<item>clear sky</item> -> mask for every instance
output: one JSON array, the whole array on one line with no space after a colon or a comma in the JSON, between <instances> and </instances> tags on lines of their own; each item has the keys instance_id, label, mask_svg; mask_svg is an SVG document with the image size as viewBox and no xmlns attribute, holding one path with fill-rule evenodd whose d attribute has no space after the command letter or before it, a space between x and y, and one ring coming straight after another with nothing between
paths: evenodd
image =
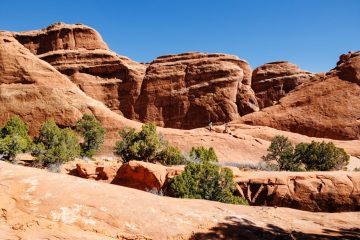
<instances>
[{"instance_id":1,"label":"clear sky","mask_svg":"<svg viewBox=\"0 0 360 240\"><path fill-rule=\"evenodd\" d=\"M160 55L192 51L213 52L222 52L236 55L248 61L253 68L267 62L279 60L287 60L298 65L303 69L315 72L326 71L334 67L339 55L350 50L360 50L360 0L220 0L126 0L105 0L97 1L93 0L29 1L7 0L0 3L0 30L20 31L44 28L54 22L83 23L98 30L111 49L119 54L127 56L137 61L148 62Z\"/></svg>"}]
</instances>

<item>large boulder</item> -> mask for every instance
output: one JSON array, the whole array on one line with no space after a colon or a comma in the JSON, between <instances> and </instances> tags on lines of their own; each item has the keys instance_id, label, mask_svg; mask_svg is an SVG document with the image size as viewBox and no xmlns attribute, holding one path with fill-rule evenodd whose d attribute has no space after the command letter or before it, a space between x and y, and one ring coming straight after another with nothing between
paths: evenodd
<instances>
[{"instance_id":1,"label":"large boulder","mask_svg":"<svg viewBox=\"0 0 360 240\"><path fill-rule=\"evenodd\" d=\"M191 53L185 53L183 54L162 56L151 62L146 71L141 90L140 96L136 104L136 111L139 115L139 119L144 122L149 121L154 122L161 126L167 127L188 129L205 126L210 120L214 123L224 123L238 118L240 112L243 114L259 110L257 104L253 91L250 87L251 83L251 70L249 64L235 56L223 54Z\"/></svg>"},{"instance_id":2,"label":"large boulder","mask_svg":"<svg viewBox=\"0 0 360 240\"><path fill-rule=\"evenodd\" d=\"M269 172L257 172L253 173L245 172L242 176L236 178L235 180L239 185L244 195L249 201L253 205L286 207L295 208L308 211L325 211L329 212L352 211L360 211L360 173L354 172L319 172L299 173L279 172L275 173Z\"/></svg>"},{"instance_id":3,"label":"large boulder","mask_svg":"<svg viewBox=\"0 0 360 240\"><path fill-rule=\"evenodd\" d=\"M141 190L148 191L154 190L159 191L163 188L169 179L175 176L180 174L184 170L184 166L175 166L171 167L162 165L139 161L130 161L130 162L123 164L119 169L115 178L112 183L123 186L134 188Z\"/></svg>"},{"instance_id":4,"label":"large boulder","mask_svg":"<svg viewBox=\"0 0 360 240\"><path fill-rule=\"evenodd\" d=\"M136 118L133 107L140 92L141 85L146 66L144 64L138 63L126 57L118 55L110 50L97 31L91 28L81 24L74 24L56 23L44 29L18 33L15 34L16 39L33 53L43 60L47 61L60 72L66 75L84 91L89 96L102 102L112 110L116 112L121 113L128 118Z\"/></svg>"},{"instance_id":5,"label":"large boulder","mask_svg":"<svg viewBox=\"0 0 360 240\"><path fill-rule=\"evenodd\" d=\"M360 59L358 53L354 53L348 58L341 61L337 68L325 74L316 75L313 80L305 84L300 88L295 89L279 100L279 104L263 109L258 112L249 114L241 118L242 122L247 124L269 126L277 129L299 133L312 137L316 137L347 140L360 138L360 127L359 129L360 110L355 103L360 102L360 85L356 83L358 77L357 73L360 69L358 62Z\"/></svg>"},{"instance_id":6,"label":"large boulder","mask_svg":"<svg viewBox=\"0 0 360 240\"><path fill-rule=\"evenodd\" d=\"M278 61L264 64L254 69L252 76L252 81L251 86L255 93L260 108L268 107L274 105L279 100L292 90L303 83L311 81L314 75L309 72L301 70L299 67L294 64L290 63L286 61Z\"/></svg>"}]
</instances>

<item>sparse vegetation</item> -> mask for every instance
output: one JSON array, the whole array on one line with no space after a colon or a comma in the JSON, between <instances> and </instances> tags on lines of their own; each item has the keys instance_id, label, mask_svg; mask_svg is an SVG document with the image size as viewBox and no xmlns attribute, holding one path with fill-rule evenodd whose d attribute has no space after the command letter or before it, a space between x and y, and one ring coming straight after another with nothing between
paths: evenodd
<instances>
[{"instance_id":1,"label":"sparse vegetation","mask_svg":"<svg viewBox=\"0 0 360 240\"><path fill-rule=\"evenodd\" d=\"M350 156L341 148L337 148L333 143L319 142L312 141L311 143L304 143L296 144L295 149L286 136L275 136L271 142L267 155L262 158L271 165L274 161L279 170L296 171L318 171L341 170L348 164Z\"/></svg>"},{"instance_id":2,"label":"sparse vegetation","mask_svg":"<svg viewBox=\"0 0 360 240\"><path fill-rule=\"evenodd\" d=\"M190 152L190 157L194 159L199 159L204 162L218 162L218 159L216 154L213 148L211 147L208 149L202 146L198 147L192 147L191 151Z\"/></svg>"},{"instance_id":3,"label":"sparse vegetation","mask_svg":"<svg viewBox=\"0 0 360 240\"><path fill-rule=\"evenodd\" d=\"M105 134L105 130L101 125L101 124L95 117L95 116L88 114L84 114L82 118L77 122L76 127L77 131L80 133L83 138L84 142L80 143L81 151L81 156L83 156L91 158L95 153L99 151L104 141Z\"/></svg>"},{"instance_id":4,"label":"sparse vegetation","mask_svg":"<svg viewBox=\"0 0 360 240\"><path fill-rule=\"evenodd\" d=\"M233 175L231 170L225 168L223 169L209 161L204 161L200 162L192 162L188 163L183 173L173 178L169 185L169 190L175 197L184 198L203 199L235 204L247 204L246 199L234 195L235 188L235 184L233 181Z\"/></svg>"},{"instance_id":5,"label":"sparse vegetation","mask_svg":"<svg viewBox=\"0 0 360 240\"><path fill-rule=\"evenodd\" d=\"M9 118L9 119L1 130L0 133L0 155L5 159L13 162L15 158L18 153L24 152L31 148L32 141L28 134L28 125L22 121L22 119L17 116L13 116Z\"/></svg>"},{"instance_id":6,"label":"sparse vegetation","mask_svg":"<svg viewBox=\"0 0 360 240\"><path fill-rule=\"evenodd\" d=\"M122 140L117 142L116 141L115 152L116 154L122 157L123 162L127 162L131 160L138 160L148 162L154 162L158 161L163 164L166 165L183 164L185 159L177 148L169 145L169 144L161 135L157 133L156 126L152 123L147 123L142 126L142 130L139 132L132 128L126 128L118 132Z\"/></svg>"},{"instance_id":7,"label":"sparse vegetation","mask_svg":"<svg viewBox=\"0 0 360 240\"><path fill-rule=\"evenodd\" d=\"M80 148L76 134L69 128L61 129L56 124L53 120L49 120L41 126L39 136L35 140L35 144L33 148L32 155L36 157L36 164L39 166L43 166L47 167L53 164L61 164L68 161L73 160L80 155Z\"/></svg>"}]
</instances>

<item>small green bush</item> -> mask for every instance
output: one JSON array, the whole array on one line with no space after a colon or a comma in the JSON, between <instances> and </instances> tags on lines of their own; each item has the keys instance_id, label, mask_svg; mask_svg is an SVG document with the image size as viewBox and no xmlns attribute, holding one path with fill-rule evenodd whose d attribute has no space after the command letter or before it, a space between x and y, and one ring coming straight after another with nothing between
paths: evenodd
<instances>
[{"instance_id":1,"label":"small green bush","mask_svg":"<svg viewBox=\"0 0 360 240\"><path fill-rule=\"evenodd\" d=\"M183 173L173 178L169 185L169 190L172 195L179 198L184 198L203 199L235 204L247 204L247 201L243 198L232 195L236 188L233 179L233 175L230 169L220 169L220 167L208 161L204 161L202 162L192 162L187 164Z\"/></svg>"},{"instance_id":2,"label":"small green bush","mask_svg":"<svg viewBox=\"0 0 360 240\"><path fill-rule=\"evenodd\" d=\"M136 160L148 162L154 162L158 161L165 165L184 164L184 158L178 149L172 146L169 146L169 144L161 135L157 133L156 126L152 123L147 123L142 126L142 130L139 132L132 128L125 128L118 132L122 140L116 142L115 153L120 156L123 160L123 162L127 162L131 160Z\"/></svg>"},{"instance_id":3,"label":"small green bush","mask_svg":"<svg viewBox=\"0 0 360 240\"><path fill-rule=\"evenodd\" d=\"M160 162L165 165L182 165L187 163L186 159L185 158L178 148L177 148L173 146L169 146L159 154L158 158L159 162Z\"/></svg>"},{"instance_id":4,"label":"small green bush","mask_svg":"<svg viewBox=\"0 0 360 240\"><path fill-rule=\"evenodd\" d=\"M52 164L61 164L68 161L73 160L80 155L80 148L76 134L69 128L60 129L53 120L49 120L41 126L39 135L33 148L32 155L36 157L37 165L45 166L46 167Z\"/></svg>"},{"instance_id":5,"label":"small green bush","mask_svg":"<svg viewBox=\"0 0 360 240\"><path fill-rule=\"evenodd\" d=\"M201 161L208 162L218 162L218 159L216 154L213 148L211 147L208 149L202 146L198 147L192 147L191 151L190 152L190 157L194 159L200 159Z\"/></svg>"},{"instance_id":6,"label":"small green bush","mask_svg":"<svg viewBox=\"0 0 360 240\"><path fill-rule=\"evenodd\" d=\"M295 150L286 136L275 136L271 142L267 155L262 158L268 162L275 161L279 170L298 171L320 171L339 170L344 168L348 164L350 156L342 148L338 148L332 143L318 142L312 141L310 144L306 143L301 143L296 145Z\"/></svg>"},{"instance_id":7,"label":"small green bush","mask_svg":"<svg viewBox=\"0 0 360 240\"><path fill-rule=\"evenodd\" d=\"M346 153L344 149L338 148L331 142L328 143L324 142L318 142L312 141L310 144L306 143L301 143L296 146L293 159L298 162L302 162L306 166L306 170L311 171L319 171L340 170L344 169L349 162L350 156Z\"/></svg>"},{"instance_id":8,"label":"small green bush","mask_svg":"<svg viewBox=\"0 0 360 240\"><path fill-rule=\"evenodd\" d=\"M0 153L4 158L8 160L13 161L18 153L28 151L31 147L32 141L28 134L28 125L21 120L18 116L11 116L5 125L0 131Z\"/></svg>"},{"instance_id":9,"label":"small green bush","mask_svg":"<svg viewBox=\"0 0 360 240\"><path fill-rule=\"evenodd\" d=\"M88 114L84 114L82 118L78 120L76 125L77 131L81 134L85 141L80 144L81 148L81 156L92 157L95 153L99 151L104 141L105 134L105 130L102 126L100 122L92 115Z\"/></svg>"}]
</instances>

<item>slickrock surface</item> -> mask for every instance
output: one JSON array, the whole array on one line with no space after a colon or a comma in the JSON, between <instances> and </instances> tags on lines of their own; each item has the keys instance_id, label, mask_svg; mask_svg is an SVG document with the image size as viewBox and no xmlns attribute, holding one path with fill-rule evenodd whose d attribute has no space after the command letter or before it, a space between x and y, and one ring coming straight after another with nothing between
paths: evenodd
<instances>
[{"instance_id":1,"label":"slickrock surface","mask_svg":"<svg viewBox=\"0 0 360 240\"><path fill-rule=\"evenodd\" d=\"M280 61L276 62L273 62L262 65L254 69L252 76L252 81L251 86L255 93L257 98L258 103L260 108L268 107L274 105L283 97L289 92L294 89L299 85L303 83L311 81L311 80L315 75L309 72L302 70L297 66L291 63L284 61Z\"/></svg>"},{"instance_id":2,"label":"slickrock surface","mask_svg":"<svg viewBox=\"0 0 360 240\"><path fill-rule=\"evenodd\" d=\"M349 58L340 61L336 71L331 71L324 77L308 83L281 99L278 105L266 108L261 111L247 115L242 118L242 122L255 125L264 125L279 129L303 134L315 137L322 137L347 140L360 138L360 109L356 106L360 98L360 85L354 82L359 82L360 61L359 52L350 54Z\"/></svg>"},{"instance_id":3,"label":"slickrock surface","mask_svg":"<svg viewBox=\"0 0 360 240\"><path fill-rule=\"evenodd\" d=\"M309 211L325 211L329 212L350 211L360 211L360 172L339 172L247 172L243 172L243 174L235 179L242 189L244 195L252 204L264 206L272 206L289 207Z\"/></svg>"},{"instance_id":4,"label":"slickrock surface","mask_svg":"<svg viewBox=\"0 0 360 240\"><path fill-rule=\"evenodd\" d=\"M147 69L139 98L136 104L136 110L139 114L139 119L144 122L149 121L156 122L158 125L167 127L188 129L207 125L209 121L223 123L236 119L240 115L258 110L257 103L253 92L250 87L251 81L251 69L247 62L235 56L223 54L189 53L183 54L162 56L151 62Z\"/></svg>"},{"instance_id":5,"label":"slickrock surface","mask_svg":"<svg viewBox=\"0 0 360 240\"><path fill-rule=\"evenodd\" d=\"M360 212L339 213L314 213L284 208L254 207L239 206L201 200L188 200L163 197L128 188L78 178L61 174L56 174L37 169L23 167L0 162L0 239L7 239L112 239L189 239L256 239L290 239L319 238L328 239L333 236L343 239L354 239L359 238Z\"/></svg>"},{"instance_id":6,"label":"slickrock surface","mask_svg":"<svg viewBox=\"0 0 360 240\"><path fill-rule=\"evenodd\" d=\"M145 70L145 65L133 61L126 57L118 55L110 50L97 31L91 28L81 24L72 24L56 23L44 29L40 30L17 33L15 35L19 42L29 49L33 54L49 63L62 73L66 75L84 91L89 96L104 103L108 107L115 112L122 113L128 118L136 119L133 107L140 92L141 85Z\"/></svg>"}]
</instances>

